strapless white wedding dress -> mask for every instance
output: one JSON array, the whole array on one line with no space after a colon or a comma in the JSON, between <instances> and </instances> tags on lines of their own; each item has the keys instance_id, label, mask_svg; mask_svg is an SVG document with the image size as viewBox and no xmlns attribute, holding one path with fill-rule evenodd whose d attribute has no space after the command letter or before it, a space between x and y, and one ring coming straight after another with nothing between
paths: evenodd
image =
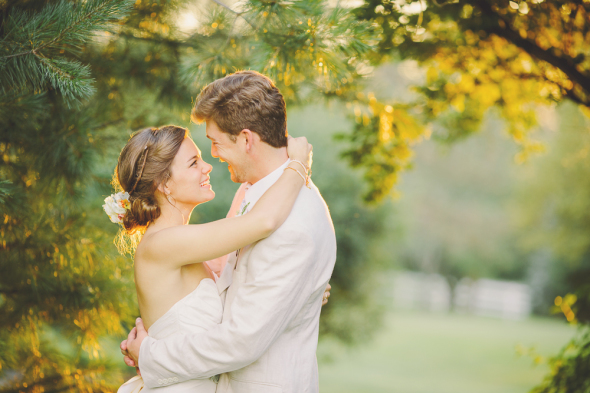
<instances>
[{"instance_id":1,"label":"strapless white wedding dress","mask_svg":"<svg viewBox=\"0 0 590 393\"><path fill-rule=\"evenodd\" d=\"M201 281L195 290L175 304L149 328L148 334L158 340L181 332L190 333L210 330L216 325L221 323L223 312L223 307L216 284L212 279L206 278ZM118 393L171 393L216 393L216 383L211 379L190 380L180 383L153 389L144 386L141 377L137 376L128 381L119 388Z\"/></svg>"}]
</instances>

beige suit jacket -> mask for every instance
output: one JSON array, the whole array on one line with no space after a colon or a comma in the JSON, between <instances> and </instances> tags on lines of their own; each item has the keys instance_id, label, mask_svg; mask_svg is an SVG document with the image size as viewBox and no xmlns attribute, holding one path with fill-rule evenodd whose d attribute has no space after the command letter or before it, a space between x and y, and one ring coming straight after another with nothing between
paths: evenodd
<instances>
[{"instance_id":1,"label":"beige suit jacket","mask_svg":"<svg viewBox=\"0 0 590 393\"><path fill-rule=\"evenodd\" d=\"M269 237L246 247L230 257L218 283L221 296L225 298L223 322L211 331L195 334L178 334L159 341L148 336L141 345L139 364L145 384L149 387L165 386L172 383L222 374L217 389L218 393L315 393L319 391L316 354L322 296L333 270L336 257L336 242L332 222L326 205L316 187L310 189L303 187L289 217L283 225Z\"/></svg>"}]
</instances>

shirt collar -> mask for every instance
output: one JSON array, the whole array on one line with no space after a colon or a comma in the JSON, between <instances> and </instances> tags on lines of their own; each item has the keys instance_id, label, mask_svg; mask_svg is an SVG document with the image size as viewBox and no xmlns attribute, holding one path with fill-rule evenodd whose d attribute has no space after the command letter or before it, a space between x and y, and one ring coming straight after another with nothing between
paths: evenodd
<instances>
[{"instance_id":1,"label":"shirt collar","mask_svg":"<svg viewBox=\"0 0 590 393\"><path fill-rule=\"evenodd\" d=\"M275 170L263 178L258 181L254 184L246 186L246 190L244 200L247 206L246 211L250 211L253 206L262 196L280 177L291 160L287 158L287 161Z\"/></svg>"}]
</instances>

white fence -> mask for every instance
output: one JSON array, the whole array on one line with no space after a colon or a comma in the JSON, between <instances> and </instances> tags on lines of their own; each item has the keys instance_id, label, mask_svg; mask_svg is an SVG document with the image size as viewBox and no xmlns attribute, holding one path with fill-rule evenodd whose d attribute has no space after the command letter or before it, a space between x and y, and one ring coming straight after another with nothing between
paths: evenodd
<instances>
[{"instance_id":1,"label":"white fence","mask_svg":"<svg viewBox=\"0 0 590 393\"><path fill-rule=\"evenodd\" d=\"M530 315L532 307L532 297L530 287L525 284L514 282L485 279L475 280L463 279L452 289L445 278L436 274L428 274L409 272L401 272L394 275L392 294L394 305L399 308L419 309L440 312L447 312L452 309L457 312L507 319L524 319Z\"/></svg>"}]
</instances>

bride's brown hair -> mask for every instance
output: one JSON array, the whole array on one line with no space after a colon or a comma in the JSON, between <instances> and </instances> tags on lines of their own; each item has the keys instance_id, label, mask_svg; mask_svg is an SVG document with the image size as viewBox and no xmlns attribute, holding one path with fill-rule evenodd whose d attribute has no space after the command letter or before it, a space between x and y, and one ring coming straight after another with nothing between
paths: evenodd
<instances>
[{"instance_id":1,"label":"bride's brown hair","mask_svg":"<svg viewBox=\"0 0 590 393\"><path fill-rule=\"evenodd\" d=\"M172 125L155 128L147 128L134 133L120 153L113 180L113 184L116 190L121 190L129 193L130 208L126 213L122 221L125 231L121 232L116 241L117 246L122 253L133 252L141 236L148 225L160 216L161 212L155 194L159 185L164 184L170 176L170 167L184 140L188 135L188 129Z\"/></svg>"}]
</instances>

